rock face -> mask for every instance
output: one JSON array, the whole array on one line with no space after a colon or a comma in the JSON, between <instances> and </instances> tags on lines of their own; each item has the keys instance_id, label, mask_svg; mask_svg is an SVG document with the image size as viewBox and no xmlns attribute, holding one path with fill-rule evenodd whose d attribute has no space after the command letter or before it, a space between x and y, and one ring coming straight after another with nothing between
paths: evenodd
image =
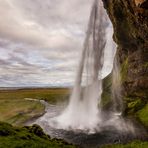
<instances>
[{"instance_id":1,"label":"rock face","mask_svg":"<svg viewBox=\"0 0 148 148\"><path fill-rule=\"evenodd\" d=\"M139 6L147 0L134 0L134 1L137 7L138 6Z\"/></svg>"},{"instance_id":2,"label":"rock face","mask_svg":"<svg viewBox=\"0 0 148 148\"><path fill-rule=\"evenodd\" d=\"M113 37L118 46L118 50L117 55L119 58L121 66L121 72L122 82L124 89L124 93L123 95L125 100L134 101L140 98L142 103L143 104L147 104L148 100L148 8L147 10L148 1L146 0L103 0L104 4L104 5L113 24L114 30L114 35Z\"/></svg>"}]
</instances>

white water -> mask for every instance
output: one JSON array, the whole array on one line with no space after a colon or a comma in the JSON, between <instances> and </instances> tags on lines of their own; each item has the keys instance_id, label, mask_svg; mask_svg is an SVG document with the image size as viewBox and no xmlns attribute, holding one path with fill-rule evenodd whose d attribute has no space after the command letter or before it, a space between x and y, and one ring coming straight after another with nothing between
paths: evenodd
<instances>
[{"instance_id":1,"label":"white water","mask_svg":"<svg viewBox=\"0 0 148 148\"><path fill-rule=\"evenodd\" d=\"M111 72L115 50L116 52L115 44L112 39L112 35L113 31L110 21L104 8L101 0L95 0L92 8L89 22L83 49L78 71L74 88L67 108L63 111L61 115L53 119L53 124L57 126L56 128L67 129L71 129L88 130L93 131L98 125L101 121L101 111L98 106L101 100L102 88L102 78ZM52 125L52 121L50 124Z\"/></svg>"},{"instance_id":2,"label":"white water","mask_svg":"<svg viewBox=\"0 0 148 148\"><path fill-rule=\"evenodd\" d=\"M113 111L117 113L122 114L123 109L124 105L123 107L122 92L122 88L123 90L121 83L120 68L119 62L117 56L115 56L113 65L112 78L112 93L113 107Z\"/></svg>"},{"instance_id":3,"label":"white water","mask_svg":"<svg viewBox=\"0 0 148 148\"><path fill-rule=\"evenodd\" d=\"M88 132L90 133L103 130L104 128L113 127L117 129L117 130L134 132L134 129L131 123L124 120L121 116L122 106L121 89L120 85L119 68L118 64L115 57L115 63L114 59L116 51L116 46L112 38L113 33L113 29L110 21L104 8L101 0L95 0L92 7L91 13L83 49L82 56L80 61L74 88L73 89L68 106L64 110L60 115L59 113L58 106L51 109L51 108L47 109L47 113L42 117L38 119L35 123L40 125L47 131L51 134L52 128L57 129L80 131ZM112 97L114 104L112 112L103 113L99 105L100 105L102 90L102 79L108 75L113 69L113 78ZM118 103L119 107L116 107ZM114 69L113 66L113 61L114 63Z\"/></svg>"}]
</instances>

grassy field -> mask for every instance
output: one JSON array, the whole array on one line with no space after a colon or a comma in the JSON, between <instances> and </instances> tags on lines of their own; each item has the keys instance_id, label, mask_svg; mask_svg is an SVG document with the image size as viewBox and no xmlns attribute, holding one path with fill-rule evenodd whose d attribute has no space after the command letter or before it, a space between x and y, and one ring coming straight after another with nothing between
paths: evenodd
<instances>
[{"instance_id":1,"label":"grassy field","mask_svg":"<svg viewBox=\"0 0 148 148\"><path fill-rule=\"evenodd\" d=\"M133 141L133 142L126 144L119 144L109 145L103 146L100 148L148 148L148 142L144 141L146 142L142 141Z\"/></svg>"},{"instance_id":2,"label":"grassy field","mask_svg":"<svg viewBox=\"0 0 148 148\"><path fill-rule=\"evenodd\" d=\"M27 89L9 90L0 90L0 121L2 121L10 123L14 125L22 125L27 121L32 118L40 116L44 113L44 107L40 102L36 101L27 100L24 98L42 99L43 99L52 104L54 104L61 101L61 102L68 98L70 92L69 89L63 88L57 88L53 89L49 88L36 88L34 89Z\"/></svg>"},{"instance_id":3,"label":"grassy field","mask_svg":"<svg viewBox=\"0 0 148 148\"><path fill-rule=\"evenodd\" d=\"M62 140L55 139L51 139L48 135L46 135L43 131L38 125L34 125L29 127L14 127L11 125L7 123L0 122L0 148L76 148L76 146L72 145L67 143Z\"/></svg>"}]
</instances>

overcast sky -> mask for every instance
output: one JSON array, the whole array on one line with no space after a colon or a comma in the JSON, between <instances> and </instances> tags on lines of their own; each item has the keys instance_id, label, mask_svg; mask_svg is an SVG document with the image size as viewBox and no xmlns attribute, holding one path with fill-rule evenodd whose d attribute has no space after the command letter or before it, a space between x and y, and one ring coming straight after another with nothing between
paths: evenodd
<instances>
[{"instance_id":1,"label":"overcast sky","mask_svg":"<svg viewBox=\"0 0 148 148\"><path fill-rule=\"evenodd\" d=\"M75 72L77 68L82 46L83 41L85 37L85 32L87 28L87 24L92 3L92 0L0 0L0 66L0 87L4 87L31 86L60 86L73 85L74 80L75 76Z\"/></svg>"}]
</instances>

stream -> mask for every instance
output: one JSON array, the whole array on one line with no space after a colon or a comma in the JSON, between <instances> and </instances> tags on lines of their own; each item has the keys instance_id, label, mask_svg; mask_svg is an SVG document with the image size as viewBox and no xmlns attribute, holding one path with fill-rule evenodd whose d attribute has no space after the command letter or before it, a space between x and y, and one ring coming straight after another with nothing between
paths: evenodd
<instances>
[{"instance_id":1,"label":"stream","mask_svg":"<svg viewBox=\"0 0 148 148\"><path fill-rule=\"evenodd\" d=\"M140 126L134 125L135 129L135 132L133 133L130 131L122 131L113 126L102 126L100 130L95 132L96 133L90 133L79 130L72 131L74 130L69 130L57 129L52 126L49 125L50 120L55 117L59 115L63 109L63 105L55 105L49 104L45 101L43 100L39 100L45 107L45 114L42 116L38 118L28 122L27 125L37 124L41 126L46 134L50 135L51 139L52 138L62 139L69 143L71 143L79 146L83 148L96 148L100 146L100 145L109 144L126 143L130 141L135 139L144 140L148 140L146 134L147 136L147 134L144 129ZM108 113L104 113L104 115L108 116L110 114ZM127 124L129 121L130 123L129 119L126 119Z\"/></svg>"}]
</instances>

